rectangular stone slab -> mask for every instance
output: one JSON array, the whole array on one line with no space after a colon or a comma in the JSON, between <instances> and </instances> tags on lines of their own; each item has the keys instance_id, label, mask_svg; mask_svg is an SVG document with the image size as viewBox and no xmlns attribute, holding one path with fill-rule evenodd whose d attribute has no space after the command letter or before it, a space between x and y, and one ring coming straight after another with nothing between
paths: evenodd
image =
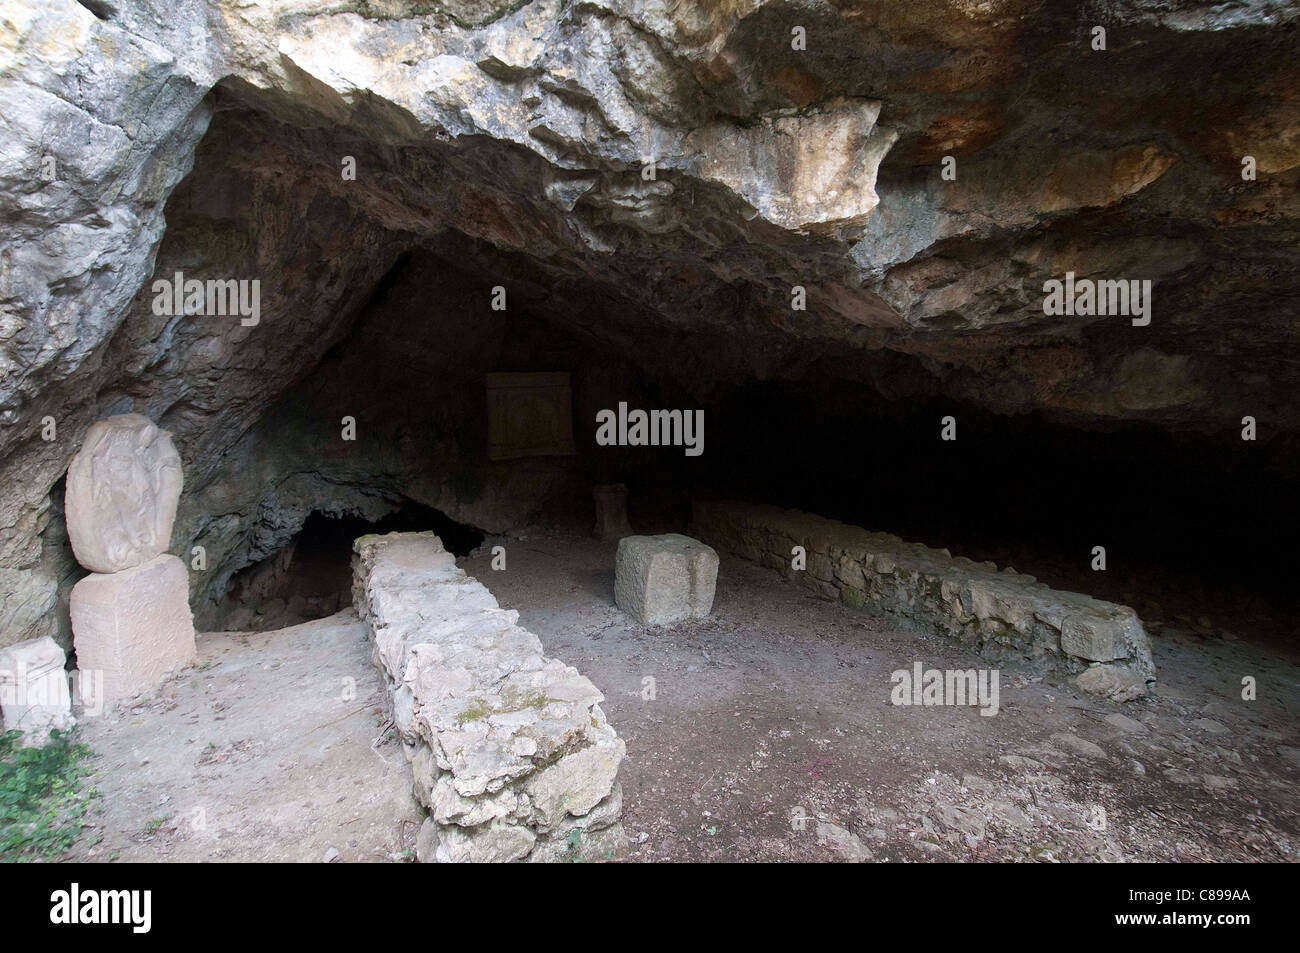
<instances>
[{"instance_id":1,"label":"rectangular stone slab","mask_svg":"<svg viewBox=\"0 0 1300 953\"><path fill-rule=\"evenodd\" d=\"M104 702L111 702L149 689L196 659L195 636L188 600L188 573L181 559L165 553L137 567L110 574L93 573L78 582L71 592L70 608L78 666L83 673L102 671Z\"/></svg>"},{"instance_id":2,"label":"rectangular stone slab","mask_svg":"<svg viewBox=\"0 0 1300 953\"><path fill-rule=\"evenodd\" d=\"M573 434L570 377L566 372L524 373L491 373L486 376L489 426L488 452L490 460L506 460L520 457L570 455L575 452Z\"/></svg>"},{"instance_id":3,"label":"rectangular stone slab","mask_svg":"<svg viewBox=\"0 0 1300 953\"><path fill-rule=\"evenodd\" d=\"M615 579L615 600L620 609L644 624L667 625L691 618L704 618L710 613L715 592L718 558L714 550L698 540L679 534L666 534L657 536L629 536L620 540L616 556Z\"/></svg>"}]
</instances>

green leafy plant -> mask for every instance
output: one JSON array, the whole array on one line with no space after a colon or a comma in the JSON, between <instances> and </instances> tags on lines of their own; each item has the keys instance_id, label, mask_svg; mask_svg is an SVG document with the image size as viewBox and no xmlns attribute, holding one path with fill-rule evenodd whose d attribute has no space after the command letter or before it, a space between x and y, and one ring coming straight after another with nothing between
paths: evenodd
<instances>
[{"instance_id":1,"label":"green leafy plant","mask_svg":"<svg viewBox=\"0 0 1300 953\"><path fill-rule=\"evenodd\" d=\"M20 747L17 742L22 733L16 730L0 734L0 861L22 861L51 858L69 849L84 829L83 819L91 800L98 792L84 790L83 781L89 770L85 762L92 752L87 746L75 742L71 733L52 730L48 744L41 747Z\"/></svg>"}]
</instances>

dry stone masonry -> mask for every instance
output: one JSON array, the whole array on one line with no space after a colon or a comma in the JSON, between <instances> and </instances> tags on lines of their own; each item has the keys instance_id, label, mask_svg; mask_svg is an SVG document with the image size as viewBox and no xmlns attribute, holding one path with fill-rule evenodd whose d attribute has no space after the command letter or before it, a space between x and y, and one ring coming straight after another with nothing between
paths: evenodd
<instances>
[{"instance_id":1,"label":"dry stone masonry","mask_svg":"<svg viewBox=\"0 0 1300 953\"><path fill-rule=\"evenodd\" d=\"M788 578L853 607L871 606L894 612L956 638L992 659L1031 658L1062 662L1067 670L1080 673L1075 681L1081 689L1128 701L1146 692L1146 682L1155 678L1147 632L1132 609L1080 594L1054 590L1029 575L951 555L945 551L805 513L770 506L728 502L696 501L693 507L694 532L725 551L782 571ZM794 547L803 547L807 568L793 569Z\"/></svg>"},{"instance_id":2,"label":"dry stone masonry","mask_svg":"<svg viewBox=\"0 0 1300 953\"><path fill-rule=\"evenodd\" d=\"M518 612L501 609L488 589L458 568L432 532L361 536L354 544L354 602L373 639L375 661L389 686L393 722L414 770L414 795L429 812L416 844L419 859L426 862L552 861L606 857L620 847L622 791L616 776L626 748L599 708L605 696L574 668L545 656L538 638L517 624Z\"/></svg>"}]
</instances>

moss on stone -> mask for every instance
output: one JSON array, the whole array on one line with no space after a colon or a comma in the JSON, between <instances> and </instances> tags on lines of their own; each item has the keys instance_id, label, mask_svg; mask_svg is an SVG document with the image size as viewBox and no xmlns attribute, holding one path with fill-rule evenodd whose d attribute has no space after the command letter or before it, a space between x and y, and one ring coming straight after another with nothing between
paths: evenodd
<instances>
[{"instance_id":1,"label":"moss on stone","mask_svg":"<svg viewBox=\"0 0 1300 953\"><path fill-rule=\"evenodd\" d=\"M485 718L492 713L492 709L481 699L476 699L457 716L457 723L462 725L468 722L479 720Z\"/></svg>"}]
</instances>

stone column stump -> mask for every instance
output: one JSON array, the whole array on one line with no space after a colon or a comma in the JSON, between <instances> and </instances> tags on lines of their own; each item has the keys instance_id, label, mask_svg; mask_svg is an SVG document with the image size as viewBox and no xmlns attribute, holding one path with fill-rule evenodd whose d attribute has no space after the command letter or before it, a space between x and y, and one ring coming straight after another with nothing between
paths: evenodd
<instances>
[{"instance_id":1,"label":"stone column stump","mask_svg":"<svg viewBox=\"0 0 1300 953\"><path fill-rule=\"evenodd\" d=\"M596 513L596 523L594 535L602 540L614 540L633 535L627 516L627 500L628 492L626 484L618 484L594 485L593 491Z\"/></svg>"},{"instance_id":2,"label":"stone column stump","mask_svg":"<svg viewBox=\"0 0 1300 953\"><path fill-rule=\"evenodd\" d=\"M82 672L103 672L103 701L107 703L145 691L193 661L196 655L194 627L188 601L188 572L181 559L165 553L140 566L112 574L91 573L73 587L70 605L78 664Z\"/></svg>"}]
</instances>

